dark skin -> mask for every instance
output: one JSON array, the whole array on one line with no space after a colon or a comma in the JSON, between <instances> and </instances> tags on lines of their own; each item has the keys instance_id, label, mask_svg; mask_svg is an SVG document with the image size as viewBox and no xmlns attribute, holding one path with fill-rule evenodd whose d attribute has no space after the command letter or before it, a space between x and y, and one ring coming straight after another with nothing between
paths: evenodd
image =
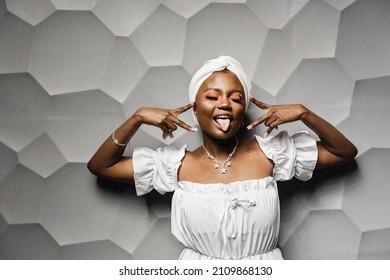
<instances>
[{"instance_id":1,"label":"dark skin","mask_svg":"<svg viewBox=\"0 0 390 280\"><path fill-rule=\"evenodd\" d=\"M194 132L194 128L180 120L180 115L191 108L195 111L201 130L204 147L220 162L224 162L228 155L232 150L237 142L236 134L243 122L245 111L245 97L243 88L237 77L229 71L214 72L200 87L195 102L176 109L146 108L141 108L115 131L115 137L122 143L128 143L141 125L152 125L162 129L162 138L173 137L174 131L179 128ZM263 123L268 127L267 134L282 124L300 120L316 133L322 141L317 142L318 156L316 168L338 165L353 159L357 153L356 147L341 133L332 125L312 112L301 104L277 105L268 105L252 97L251 102L263 111L263 115L247 127L251 129ZM187 151L178 173L178 180L183 181L190 181L204 184L213 183L230 183L236 181L259 179L272 175L273 167L273 162L265 156L255 139L240 139L237 149L232 159L232 165L224 175L214 168L204 149L200 147L193 151ZM134 183L134 175L132 158L123 156L124 148L114 144L110 135L87 164L93 174L112 180ZM220 114L231 120L228 128L225 132L215 119Z\"/></svg>"}]
</instances>

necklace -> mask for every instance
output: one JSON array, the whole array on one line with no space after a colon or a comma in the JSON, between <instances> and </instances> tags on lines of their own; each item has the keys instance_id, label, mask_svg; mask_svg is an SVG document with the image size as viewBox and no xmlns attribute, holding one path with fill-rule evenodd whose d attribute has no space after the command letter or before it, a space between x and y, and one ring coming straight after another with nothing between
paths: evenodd
<instances>
[{"instance_id":1,"label":"necklace","mask_svg":"<svg viewBox=\"0 0 390 280\"><path fill-rule=\"evenodd\" d=\"M231 153L229 154L227 158L222 164L217 161L215 157L211 155L205 147L203 143L202 144L203 149L204 149L208 156L210 160L212 160L214 164L214 168L217 169L219 169L221 174L224 175L227 173L227 167L231 167L231 159L235 153L238 145L238 140L237 138L237 142Z\"/></svg>"}]
</instances>

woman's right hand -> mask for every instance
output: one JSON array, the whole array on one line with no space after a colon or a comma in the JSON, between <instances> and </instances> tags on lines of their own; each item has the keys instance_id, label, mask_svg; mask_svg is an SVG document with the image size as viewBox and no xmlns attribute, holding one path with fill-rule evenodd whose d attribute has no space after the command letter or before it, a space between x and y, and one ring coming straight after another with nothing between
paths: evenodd
<instances>
[{"instance_id":1,"label":"woman's right hand","mask_svg":"<svg viewBox=\"0 0 390 280\"><path fill-rule=\"evenodd\" d=\"M179 119L179 115L185 112L193 107L194 103L193 102L184 106L174 109L169 109L153 108L145 107L138 109L134 115L139 121L142 124L152 125L158 127L163 131L162 137L164 140L168 136L173 137L173 133L177 128L178 126L191 132L197 131L197 128L192 127Z\"/></svg>"}]
</instances>

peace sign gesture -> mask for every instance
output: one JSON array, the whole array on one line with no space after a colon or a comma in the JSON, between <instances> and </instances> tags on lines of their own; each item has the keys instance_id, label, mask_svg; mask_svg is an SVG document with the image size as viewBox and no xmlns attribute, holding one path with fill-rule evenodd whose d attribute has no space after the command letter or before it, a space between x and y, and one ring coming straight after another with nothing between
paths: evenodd
<instances>
[{"instance_id":1,"label":"peace sign gesture","mask_svg":"<svg viewBox=\"0 0 390 280\"><path fill-rule=\"evenodd\" d=\"M162 138L164 139L168 136L173 137L173 133L177 128L178 126L189 131L194 132L198 129L190 126L181 120L179 119L179 115L185 112L193 107L195 103L190 103L186 105L175 109L148 108L140 108L135 114L140 120L142 124L152 125L158 127L163 131Z\"/></svg>"},{"instance_id":2,"label":"peace sign gesture","mask_svg":"<svg viewBox=\"0 0 390 280\"><path fill-rule=\"evenodd\" d=\"M264 111L264 115L257 119L246 128L249 130L253 128L264 122L264 123L268 128L264 136L264 137L268 136L271 131L275 128L277 129L280 124L296 121L301 119L305 112L305 107L300 104L278 105L270 105L257 100L251 95L251 102Z\"/></svg>"}]
</instances>

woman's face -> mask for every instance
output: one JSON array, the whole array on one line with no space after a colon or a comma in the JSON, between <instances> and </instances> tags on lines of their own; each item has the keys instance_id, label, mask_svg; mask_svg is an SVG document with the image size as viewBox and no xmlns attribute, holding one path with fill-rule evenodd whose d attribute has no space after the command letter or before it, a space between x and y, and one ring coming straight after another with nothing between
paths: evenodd
<instances>
[{"instance_id":1,"label":"woman's face","mask_svg":"<svg viewBox=\"0 0 390 280\"><path fill-rule=\"evenodd\" d=\"M239 80L236 75L229 71L222 71L220 72L216 72L209 76L203 83L199 89L196 97L195 106L195 112L199 123L203 131L214 138L223 139L231 138L236 134L243 122L245 111L245 99L244 90Z\"/></svg>"}]
</instances>

